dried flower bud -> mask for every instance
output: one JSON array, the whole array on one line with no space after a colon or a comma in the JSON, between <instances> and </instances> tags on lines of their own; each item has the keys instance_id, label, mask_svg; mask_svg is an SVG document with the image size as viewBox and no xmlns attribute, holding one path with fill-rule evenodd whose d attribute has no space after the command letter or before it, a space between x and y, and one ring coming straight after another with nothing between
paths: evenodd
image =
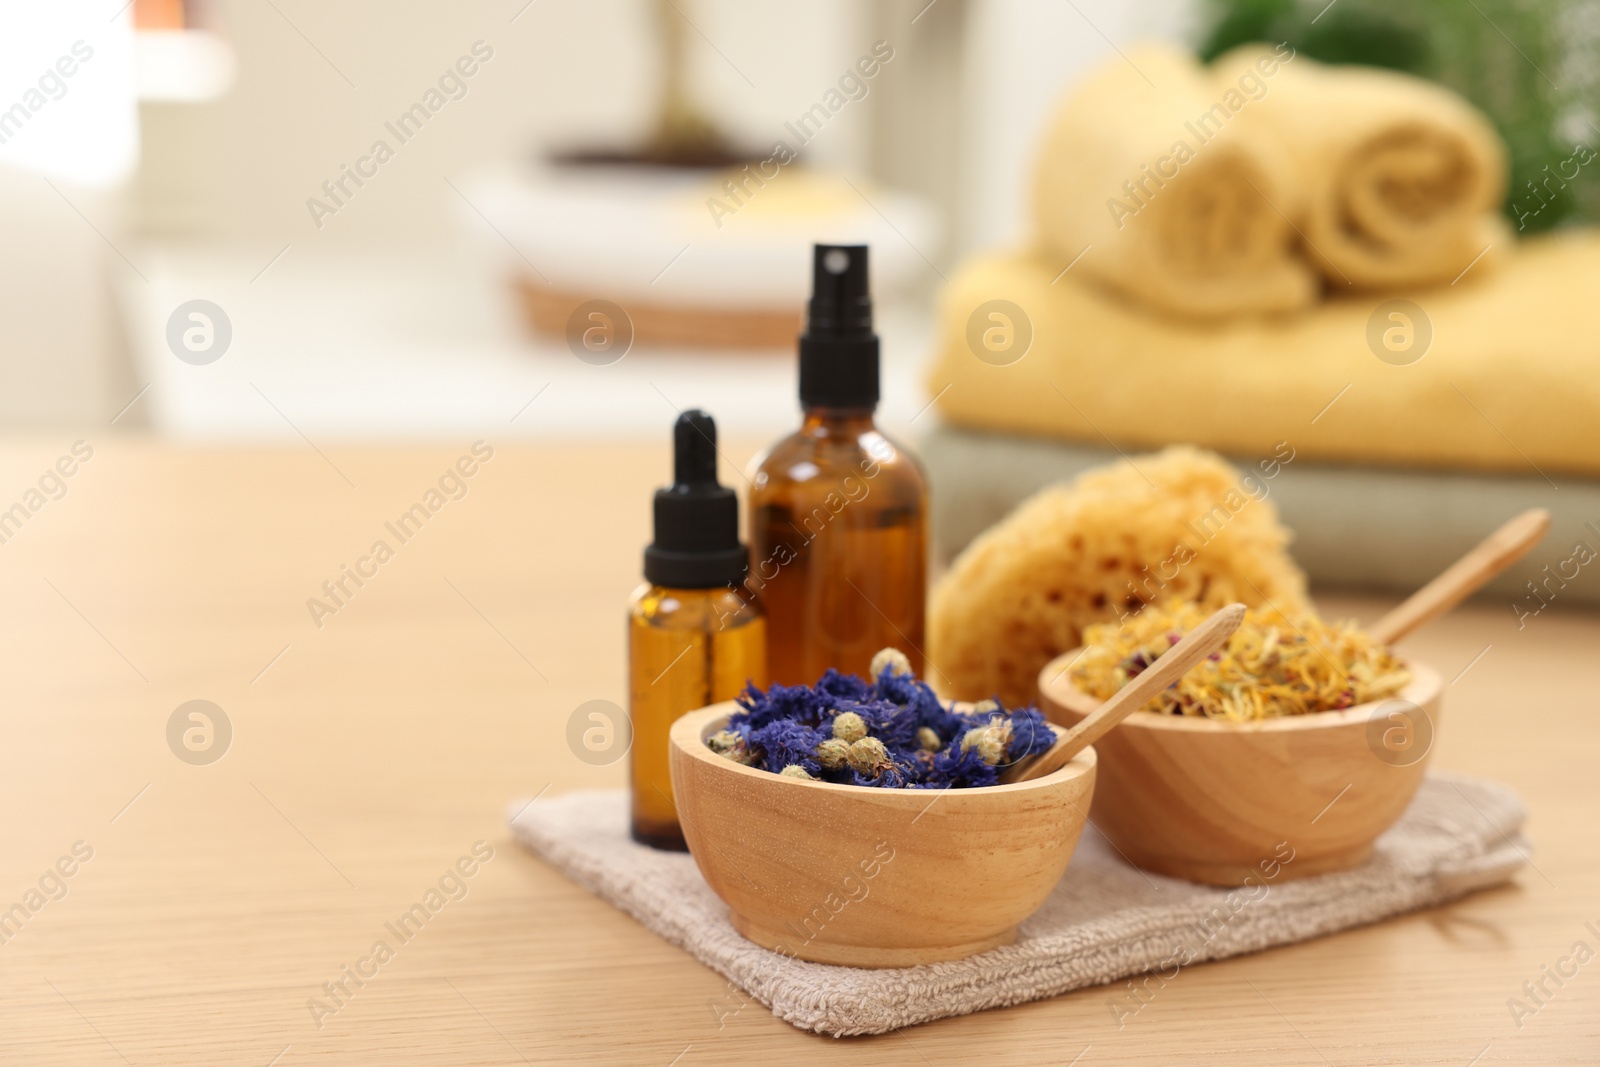
<instances>
[{"instance_id":1,"label":"dried flower bud","mask_svg":"<svg viewBox=\"0 0 1600 1067\"><path fill-rule=\"evenodd\" d=\"M963 735L961 743L962 751L976 747L983 761L992 766L1004 761L1011 734L1010 724L1002 720L997 720L989 725L970 729Z\"/></svg>"},{"instance_id":2,"label":"dried flower bud","mask_svg":"<svg viewBox=\"0 0 1600 1067\"><path fill-rule=\"evenodd\" d=\"M848 762L852 769L864 775L876 775L885 767L892 764L887 749L881 741L875 738L863 737L851 744L848 755Z\"/></svg>"},{"instance_id":3,"label":"dried flower bud","mask_svg":"<svg viewBox=\"0 0 1600 1067\"><path fill-rule=\"evenodd\" d=\"M929 752L938 752L944 746L938 734L931 727L923 726L917 730L917 740L922 750Z\"/></svg>"},{"instance_id":4,"label":"dried flower bud","mask_svg":"<svg viewBox=\"0 0 1600 1067\"><path fill-rule=\"evenodd\" d=\"M709 736L706 741L707 746L715 753L734 762L744 765L752 765L757 762L756 757L751 754L743 737L735 731L722 730Z\"/></svg>"},{"instance_id":5,"label":"dried flower bud","mask_svg":"<svg viewBox=\"0 0 1600 1067\"><path fill-rule=\"evenodd\" d=\"M834 738L850 743L855 742L867 736L867 728L865 722L859 714L852 712L845 712L838 715L833 721L832 733Z\"/></svg>"},{"instance_id":6,"label":"dried flower bud","mask_svg":"<svg viewBox=\"0 0 1600 1067\"><path fill-rule=\"evenodd\" d=\"M812 781L819 780L810 774L799 764L792 764L787 766L780 772L780 776Z\"/></svg>"},{"instance_id":7,"label":"dried flower bud","mask_svg":"<svg viewBox=\"0 0 1600 1067\"><path fill-rule=\"evenodd\" d=\"M1007 719L1003 717L996 717L990 720L990 727L998 731L1003 741L1009 744L1013 733L1011 722Z\"/></svg>"},{"instance_id":8,"label":"dried flower bud","mask_svg":"<svg viewBox=\"0 0 1600 1067\"><path fill-rule=\"evenodd\" d=\"M822 741L818 744L815 755L817 760L825 769L839 769L845 766L848 761L851 744L843 739L831 738Z\"/></svg>"},{"instance_id":9,"label":"dried flower bud","mask_svg":"<svg viewBox=\"0 0 1600 1067\"><path fill-rule=\"evenodd\" d=\"M985 729L983 735L979 740L977 747L981 758L989 765L998 765L1005 759L1006 743L999 731L992 727Z\"/></svg>"},{"instance_id":10,"label":"dried flower bud","mask_svg":"<svg viewBox=\"0 0 1600 1067\"><path fill-rule=\"evenodd\" d=\"M877 679L887 670L890 674L898 676L909 676L913 674L908 657L897 648L887 647L878 651L871 659L869 668L872 679Z\"/></svg>"},{"instance_id":11,"label":"dried flower bud","mask_svg":"<svg viewBox=\"0 0 1600 1067\"><path fill-rule=\"evenodd\" d=\"M1001 713L1002 709L1000 703L994 699L987 699L974 704L972 715L993 714Z\"/></svg>"}]
</instances>

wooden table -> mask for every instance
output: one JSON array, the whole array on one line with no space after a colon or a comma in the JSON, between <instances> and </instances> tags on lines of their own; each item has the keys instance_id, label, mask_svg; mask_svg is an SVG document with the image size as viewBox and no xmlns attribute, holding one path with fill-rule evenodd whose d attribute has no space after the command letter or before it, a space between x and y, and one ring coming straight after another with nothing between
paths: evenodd
<instances>
[{"instance_id":1,"label":"wooden table","mask_svg":"<svg viewBox=\"0 0 1600 1067\"><path fill-rule=\"evenodd\" d=\"M1472 605L1424 632L1407 649L1454 679L1435 765L1510 781L1526 796L1537 853L1513 885L1363 930L1185 971L1119 1031L1106 987L870 1039L836 1041L796 1031L754 1004L717 1024L726 981L511 845L502 824L502 806L521 794L623 784L625 763L593 768L572 756L563 737L569 713L592 697L624 702L622 607L637 579L650 489L667 475L666 453L652 447L502 447L404 544L384 528L422 498L472 445L428 449L201 451L106 434L53 498L0 531L0 590L4 596L4 759L0 907L25 906L0 949L0 1062L96 1064L695 1064L802 1061L887 1064L1032 1063L1471 1064L1600 1062L1600 962L1588 962L1518 1029L1507 1003L1582 940L1600 951L1600 835L1596 835L1600 618L1552 606L1520 632L1506 604ZM177 706L199 698L222 708L234 731L224 758L204 766L180 761L166 737ZM494 852L419 934L400 944L385 929L479 843ZM0 510L19 500L74 443L70 437L0 446ZM399 947L333 1014L307 1007L383 938ZM372 575L315 621L306 601L357 564ZM1371 620L1386 601L1341 599L1325 606ZM395 549L390 560L358 564L379 538Z\"/></svg>"}]
</instances>

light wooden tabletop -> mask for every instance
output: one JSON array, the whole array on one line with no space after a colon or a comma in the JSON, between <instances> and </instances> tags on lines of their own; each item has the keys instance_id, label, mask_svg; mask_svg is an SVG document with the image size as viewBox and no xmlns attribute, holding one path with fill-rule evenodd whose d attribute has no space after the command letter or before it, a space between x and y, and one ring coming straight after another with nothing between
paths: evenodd
<instances>
[{"instance_id":1,"label":"light wooden tabletop","mask_svg":"<svg viewBox=\"0 0 1600 1067\"><path fill-rule=\"evenodd\" d=\"M870 1039L836 1041L796 1031L754 1003L729 1016L727 982L513 846L501 810L513 796L623 784L626 762L596 768L575 758L564 740L569 713L594 697L624 703L623 606L637 578L650 490L667 474L665 450L640 447L500 447L404 543L386 528L436 485L473 443L431 449L202 451L106 435L60 484L44 474L73 449L71 436L0 445L0 591L5 603L0 909L0 1061L9 1064L645 1064L784 1062L1059 1064L1537 1064L1600 1062L1600 961L1556 982L1545 977L1582 942L1600 952L1600 838L1595 832L1600 729L1600 617L1554 605L1519 631L1507 605L1474 603L1426 630L1405 647L1451 680L1435 766L1507 780L1526 797L1536 854L1513 885L1367 929L1185 971L1119 1030L1106 987ZM167 737L176 708L192 699L214 702L232 726L224 757L203 765L221 739ZM399 942L384 929L462 860L472 876L445 882L455 896L411 941ZM399 947L334 1013L307 1006L364 959L380 938ZM1337 598L1323 607L1370 621L1392 600ZM347 565L370 574L335 602L321 589ZM1549 994L1531 1002L1523 984L1543 980ZM361 563L381 538L394 556ZM1538 1009L1514 1019L1511 997Z\"/></svg>"}]
</instances>

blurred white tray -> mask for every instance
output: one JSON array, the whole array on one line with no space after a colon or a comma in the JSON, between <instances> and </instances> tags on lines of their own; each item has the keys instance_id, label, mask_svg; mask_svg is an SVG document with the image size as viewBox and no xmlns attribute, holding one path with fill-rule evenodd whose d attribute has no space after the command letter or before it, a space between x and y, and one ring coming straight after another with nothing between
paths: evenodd
<instances>
[{"instance_id":1,"label":"blurred white tray","mask_svg":"<svg viewBox=\"0 0 1600 1067\"><path fill-rule=\"evenodd\" d=\"M920 198L833 173L805 170L795 164L765 169L775 176L763 181L758 167L748 173L606 166L499 169L461 177L452 207L458 221L508 273L536 276L558 289L614 299L731 309L801 307L810 294L813 242L869 245L873 291L880 300L905 293L932 272L924 256L937 254L941 235L932 209ZM729 190L718 184L731 176L741 179L743 188ZM727 214L713 213L709 202L716 201Z\"/></svg>"},{"instance_id":2,"label":"blurred white tray","mask_svg":"<svg viewBox=\"0 0 1600 1067\"><path fill-rule=\"evenodd\" d=\"M665 440L676 409L700 406L714 414L724 436L762 439L798 422L795 353L780 352L634 350L613 366L588 366L562 345L529 337L504 279L474 259L348 258L306 251L296 244L262 272L273 252L182 249L143 253L149 284L134 280L119 290L139 387L149 386L126 418L147 420L161 434L197 441L297 440L302 435L314 442L455 438L462 436ZM902 432L927 403L920 370L931 344L930 314L913 305L880 307L880 328L885 340L883 425ZM233 337L225 355L205 366L179 360L167 346L165 326L174 309L193 298L213 301L229 316Z\"/></svg>"}]
</instances>

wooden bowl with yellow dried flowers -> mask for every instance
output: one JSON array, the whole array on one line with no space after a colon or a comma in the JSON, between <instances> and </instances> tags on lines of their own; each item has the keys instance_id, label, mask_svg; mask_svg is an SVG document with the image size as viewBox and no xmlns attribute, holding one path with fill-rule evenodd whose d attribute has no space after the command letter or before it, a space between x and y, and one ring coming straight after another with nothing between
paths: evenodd
<instances>
[{"instance_id":1,"label":"wooden bowl with yellow dried flowers","mask_svg":"<svg viewBox=\"0 0 1600 1067\"><path fill-rule=\"evenodd\" d=\"M1239 885L1313 875L1354 866L1366 860L1379 836L1401 816L1419 787L1440 721L1442 685L1434 670L1394 655L1387 646L1449 609L1533 546L1549 525L1548 514L1536 510L1517 517L1365 633L1348 624L1330 625L1311 615L1287 619L1269 608L1252 611L1224 648L1097 743L1101 756L1091 819L1127 860L1154 872L1217 885ZM1040 706L1052 722L1073 727L1140 671L1166 646L1205 617L1195 604L1150 605L1123 623L1089 628L1084 646L1049 662L1039 676Z\"/></svg>"},{"instance_id":2,"label":"wooden bowl with yellow dried flowers","mask_svg":"<svg viewBox=\"0 0 1600 1067\"><path fill-rule=\"evenodd\" d=\"M1327 626L1308 616L1295 620L1252 610L1218 659L1201 665L1097 743L1101 754L1100 777L1091 818L1130 863L1159 873L1218 885L1243 885L1248 877L1294 878L1355 866L1367 857L1377 836L1401 816L1420 783L1439 716L1440 678L1429 669L1402 663L1352 629ZM1096 709L1171 633L1185 631L1205 616L1193 603L1151 606L1125 624L1088 628L1085 647L1051 662L1040 675L1041 707L1053 722L1071 727Z\"/></svg>"}]
</instances>

